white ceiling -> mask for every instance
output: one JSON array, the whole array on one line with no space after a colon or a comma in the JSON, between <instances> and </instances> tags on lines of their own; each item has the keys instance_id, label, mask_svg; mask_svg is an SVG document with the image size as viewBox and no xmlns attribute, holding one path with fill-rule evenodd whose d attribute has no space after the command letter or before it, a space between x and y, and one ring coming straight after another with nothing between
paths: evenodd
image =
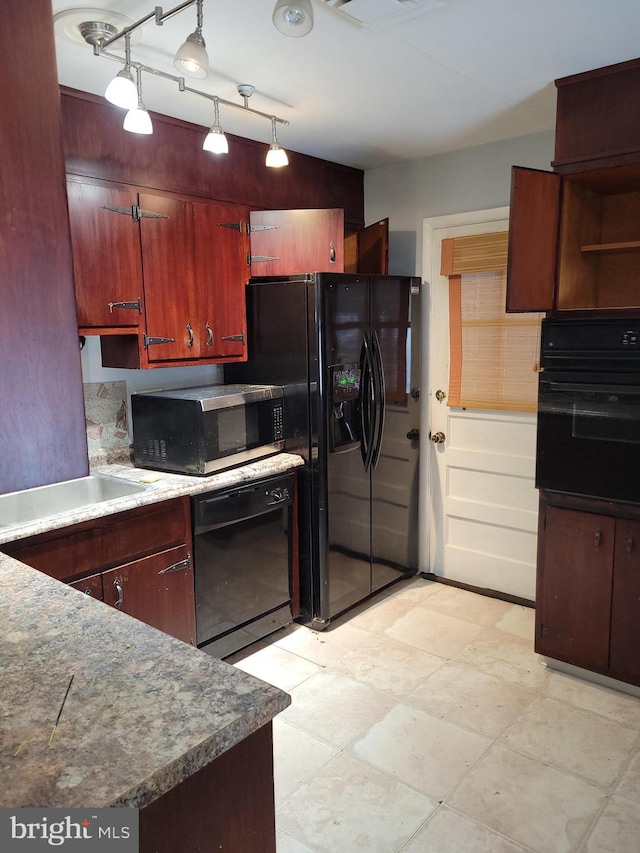
<instances>
[{"instance_id":1,"label":"white ceiling","mask_svg":"<svg viewBox=\"0 0 640 853\"><path fill-rule=\"evenodd\" d=\"M555 119L555 79L640 56L640 0L355 0L355 9L381 8L398 14L378 24L359 25L325 0L312 0L315 19L313 31L303 38L289 38L276 31L270 17L276 0L204 0L204 34L212 68L206 80L188 80L188 85L240 104L236 84L249 83L256 87L249 106L288 120L290 126L277 128L282 147L343 164L366 169L553 128ZM94 56L92 49L73 34L74 21L86 18L84 13L64 15L56 39L60 83L100 95L120 66L107 58ZM196 25L196 6L186 9L159 28L152 19L137 31L131 59L174 74L173 53ZM206 126L212 124L212 102L179 90L176 83L149 75L143 75L143 98L148 109ZM229 132L269 143L271 132L269 122L221 106L221 125ZM94 7L125 15L133 22L154 11L152 0L96 0ZM52 0L54 13L77 8L67 0ZM177 0L164 6L165 12L179 4Z\"/></svg>"}]
</instances>

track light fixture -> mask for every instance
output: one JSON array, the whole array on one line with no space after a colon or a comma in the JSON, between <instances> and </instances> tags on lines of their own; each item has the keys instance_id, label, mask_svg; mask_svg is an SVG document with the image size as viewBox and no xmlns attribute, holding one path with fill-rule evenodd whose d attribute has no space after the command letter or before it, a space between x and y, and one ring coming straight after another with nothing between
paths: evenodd
<instances>
[{"instance_id":1,"label":"track light fixture","mask_svg":"<svg viewBox=\"0 0 640 853\"><path fill-rule=\"evenodd\" d=\"M128 111L123 122L123 128L130 132L148 135L153 133L153 129L151 119L142 100L141 75L141 69L136 67L136 81L137 101L136 106Z\"/></svg>"},{"instance_id":2,"label":"track light fixture","mask_svg":"<svg viewBox=\"0 0 640 853\"><path fill-rule=\"evenodd\" d=\"M218 99L214 97L214 122L205 138L203 145L203 149L211 152L215 154L224 154L228 153L228 143L225 135L220 125L219 118L219 108Z\"/></svg>"},{"instance_id":3,"label":"track light fixture","mask_svg":"<svg viewBox=\"0 0 640 853\"><path fill-rule=\"evenodd\" d=\"M209 64L205 41L202 35L202 25L203 21L202 6L203 0L196 0L197 6L197 23L196 30L190 34L178 50L175 57L174 64L177 70L191 77L198 78L204 78L208 76Z\"/></svg>"},{"instance_id":4,"label":"track light fixture","mask_svg":"<svg viewBox=\"0 0 640 853\"><path fill-rule=\"evenodd\" d=\"M289 0L277 0L273 13L272 19L275 27L285 35L293 37L299 37L307 35L313 27L313 10L310 0L294 0L294 2L289 2Z\"/></svg>"},{"instance_id":5,"label":"track light fixture","mask_svg":"<svg viewBox=\"0 0 640 853\"><path fill-rule=\"evenodd\" d=\"M276 118L272 115L272 141L267 152L265 164L269 167L278 168L288 165L288 157L286 152L279 144L276 135Z\"/></svg>"},{"instance_id":6,"label":"track light fixture","mask_svg":"<svg viewBox=\"0 0 640 853\"><path fill-rule=\"evenodd\" d=\"M248 106L248 100L255 88L247 83L236 87L244 103L236 103L186 85L184 77L173 75L131 59L131 34L144 24L152 20L160 27L164 21L192 6L197 6L197 23L195 31L189 35L176 53L174 64L178 70L189 76L202 78L208 76L209 62L202 30L203 17L202 12L203 0L186 0L178 6L166 12L159 6L142 18L119 31L112 24L102 23L96 17L79 25L78 30L86 42L91 45L95 56L104 57L124 65L107 87L105 98L115 105L128 110L123 125L126 131L150 135L153 131L151 119L142 100L142 85L141 80L143 72L177 83L180 92L186 92L214 101L214 122L203 142L203 149L215 153L228 153L228 141L220 125L219 105L236 109L269 120L272 126L272 140L267 153L266 166L277 167L287 165L288 158L285 150L280 147L276 135L276 122L286 126L290 123L284 119L259 111ZM288 5L299 7L305 19L304 25L300 22L295 26L308 27L307 33L312 25L312 12L309 0L301 0L296 4ZM125 58L108 50L113 43L123 38L125 45ZM136 77L135 83L132 72L134 68ZM277 6L284 5L279 1ZM301 31L294 34L305 34Z\"/></svg>"}]
</instances>

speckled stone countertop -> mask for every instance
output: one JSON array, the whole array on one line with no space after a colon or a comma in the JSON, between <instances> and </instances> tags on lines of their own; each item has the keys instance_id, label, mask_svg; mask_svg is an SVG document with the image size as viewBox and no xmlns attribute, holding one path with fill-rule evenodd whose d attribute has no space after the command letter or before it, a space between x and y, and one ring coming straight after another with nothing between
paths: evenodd
<instances>
[{"instance_id":1,"label":"speckled stone countertop","mask_svg":"<svg viewBox=\"0 0 640 853\"><path fill-rule=\"evenodd\" d=\"M287 694L0 553L0 807L44 807L123 806L144 807L265 724L290 703ZM52 743L49 738L72 675L73 679Z\"/></svg>"},{"instance_id":2,"label":"speckled stone countertop","mask_svg":"<svg viewBox=\"0 0 640 853\"><path fill-rule=\"evenodd\" d=\"M240 467L203 477L181 475L136 468L126 463L104 464L90 468L92 472L146 484L145 492L98 503L19 524L0 526L0 549L2 544L53 530L60 529L76 523L117 513L176 497L231 487L240 483L275 475L299 467L304 464L300 456L284 453L280 453Z\"/></svg>"}]
</instances>

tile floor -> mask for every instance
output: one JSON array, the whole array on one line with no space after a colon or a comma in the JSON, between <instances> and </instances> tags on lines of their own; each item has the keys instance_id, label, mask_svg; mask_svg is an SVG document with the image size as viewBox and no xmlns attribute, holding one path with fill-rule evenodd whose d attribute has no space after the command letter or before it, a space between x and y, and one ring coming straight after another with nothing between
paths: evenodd
<instances>
[{"instance_id":1,"label":"tile floor","mask_svg":"<svg viewBox=\"0 0 640 853\"><path fill-rule=\"evenodd\" d=\"M340 619L322 634L295 625L229 659L238 667L288 691L293 704L274 720L274 742L278 853L544 853L638 853L640 849L640 700L545 668L533 651L533 610L416 577L395 586Z\"/></svg>"}]
</instances>

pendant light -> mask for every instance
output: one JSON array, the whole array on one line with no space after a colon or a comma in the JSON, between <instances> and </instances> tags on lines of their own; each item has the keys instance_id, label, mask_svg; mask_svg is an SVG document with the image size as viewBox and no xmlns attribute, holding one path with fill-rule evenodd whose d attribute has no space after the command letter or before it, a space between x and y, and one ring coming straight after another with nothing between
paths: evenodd
<instances>
[{"instance_id":1,"label":"pendant light","mask_svg":"<svg viewBox=\"0 0 640 853\"><path fill-rule=\"evenodd\" d=\"M125 65L123 69L119 71L109 84L105 92L105 97L108 101L121 108L126 109L135 109L138 101L138 91L131 72L130 51L130 34L125 31Z\"/></svg>"},{"instance_id":2,"label":"pendant light","mask_svg":"<svg viewBox=\"0 0 640 853\"><path fill-rule=\"evenodd\" d=\"M288 165L288 157L286 152L279 144L276 135L276 118L274 115L271 119L272 123L272 141L267 152L265 163L267 167L278 168Z\"/></svg>"},{"instance_id":3,"label":"pendant light","mask_svg":"<svg viewBox=\"0 0 640 853\"><path fill-rule=\"evenodd\" d=\"M273 13L272 19L274 25L279 31L285 35L293 37L300 37L308 34L313 27L313 11L310 0L294 0L294 2L289 2L289 0L277 0Z\"/></svg>"},{"instance_id":4,"label":"pendant light","mask_svg":"<svg viewBox=\"0 0 640 853\"><path fill-rule=\"evenodd\" d=\"M198 78L206 78L209 71L209 61L205 41L202 35L202 25L203 21L202 6L203 0L197 0L197 23L196 30L188 36L175 55L174 65L178 71L191 77Z\"/></svg>"},{"instance_id":5,"label":"pendant light","mask_svg":"<svg viewBox=\"0 0 640 853\"><path fill-rule=\"evenodd\" d=\"M141 73L140 68L136 68L136 76L137 104L135 108L129 110L126 115L123 124L123 128L127 131L140 134L153 134L153 129L151 119L145 106L142 100Z\"/></svg>"},{"instance_id":6,"label":"pendant light","mask_svg":"<svg viewBox=\"0 0 640 853\"><path fill-rule=\"evenodd\" d=\"M214 99L214 123L211 127L203 143L203 149L211 152L215 154L224 154L228 153L228 142L225 134L220 125L219 118L219 100L216 96Z\"/></svg>"}]
</instances>

